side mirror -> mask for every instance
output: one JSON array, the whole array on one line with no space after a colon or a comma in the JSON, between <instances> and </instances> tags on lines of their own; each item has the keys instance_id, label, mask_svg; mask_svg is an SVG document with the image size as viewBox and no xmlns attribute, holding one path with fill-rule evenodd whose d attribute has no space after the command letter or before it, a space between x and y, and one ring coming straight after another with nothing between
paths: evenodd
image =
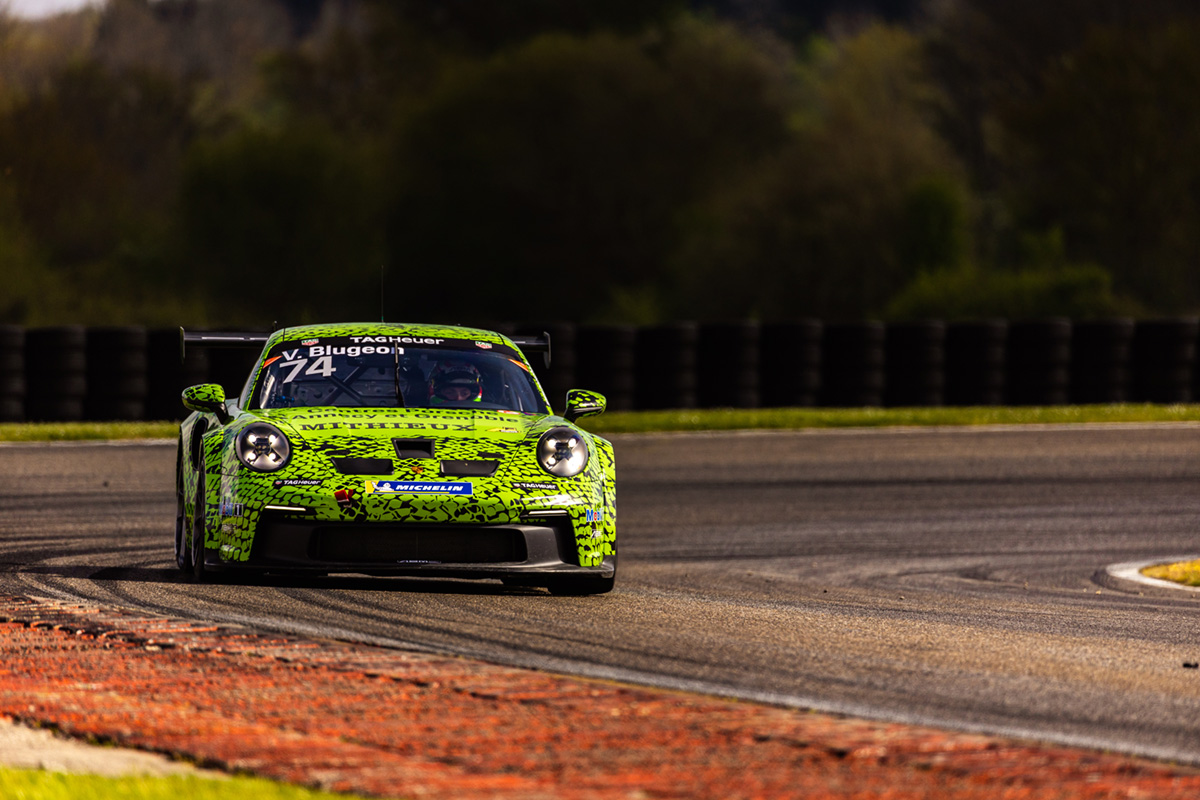
<instances>
[{"instance_id":1,"label":"side mirror","mask_svg":"<svg viewBox=\"0 0 1200 800\"><path fill-rule=\"evenodd\" d=\"M215 414L223 422L227 420L228 414L225 404L225 393L223 387L217 384L203 384L186 388L182 394L182 403L188 410Z\"/></svg>"},{"instance_id":2,"label":"side mirror","mask_svg":"<svg viewBox=\"0 0 1200 800\"><path fill-rule=\"evenodd\" d=\"M598 415L605 411L607 403L606 398L599 393L576 389L567 391L566 400L566 409L563 416L567 421L572 422L580 418Z\"/></svg>"}]
</instances>

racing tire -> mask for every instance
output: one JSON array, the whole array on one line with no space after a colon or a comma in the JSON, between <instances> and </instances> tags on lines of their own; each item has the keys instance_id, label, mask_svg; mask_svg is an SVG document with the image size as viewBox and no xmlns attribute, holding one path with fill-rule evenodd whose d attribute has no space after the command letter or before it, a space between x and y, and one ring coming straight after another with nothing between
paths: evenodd
<instances>
[{"instance_id":1,"label":"racing tire","mask_svg":"<svg viewBox=\"0 0 1200 800\"><path fill-rule=\"evenodd\" d=\"M582 596L604 594L611 592L615 585L615 578L617 573L616 555L605 558L608 562L610 558L613 568L612 576L606 578L589 575L565 575L550 577L544 584L551 594L557 596Z\"/></svg>"},{"instance_id":2,"label":"racing tire","mask_svg":"<svg viewBox=\"0 0 1200 800\"><path fill-rule=\"evenodd\" d=\"M175 524L175 537L174 546L176 563L181 572L188 573L192 571L191 551L187 546L185 533L187 521L185 513L184 494L180 488L177 492L177 510Z\"/></svg>"},{"instance_id":3,"label":"racing tire","mask_svg":"<svg viewBox=\"0 0 1200 800\"><path fill-rule=\"evenodd\" d=\"M201 470L198 476L197 489L192 528L191 555L192 576L197 583L206 581L205 556L205 529L206 525L205 500L205 472Z\"/></svg>"}]
</instances>

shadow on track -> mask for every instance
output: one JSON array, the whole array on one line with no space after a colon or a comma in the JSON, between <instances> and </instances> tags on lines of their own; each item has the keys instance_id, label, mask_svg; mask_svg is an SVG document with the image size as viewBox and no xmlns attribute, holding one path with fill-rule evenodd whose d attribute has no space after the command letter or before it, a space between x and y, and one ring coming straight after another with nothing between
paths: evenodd
<instances>
[{"instance_id":1,"label":"shadow on track","mask_svg":"<svg viewBox=\"0 0 1200 800\"><path fill-rule=\"evenodd\" d=\"M292 589L317 589L351 591L400 592L419 594L484 595L498 596L523 595L542 596L545 591L535 587L510 586L487 582L438 578L422 578L344 574L320 576L296 576L265 574L209 573L204 583L200 583L173 567L118 567L80 564L64 565L28 565L0 564L0 572L47 576L95 581L109 581L150 584L249 586Z\"/></svg>"}]
</instances>

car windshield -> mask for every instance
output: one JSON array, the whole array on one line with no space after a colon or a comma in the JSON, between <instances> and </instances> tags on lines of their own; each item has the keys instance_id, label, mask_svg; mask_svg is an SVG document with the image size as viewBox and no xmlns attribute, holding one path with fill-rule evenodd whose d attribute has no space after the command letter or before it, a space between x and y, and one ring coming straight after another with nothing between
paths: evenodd
<instances>
[{"instance_id":1,"label":"car windshield","mask_svg":"<svg viewBox=\"0 0 1200 800\"><path fill-rule=\"evenodd\" d=\"M251 406L266 409L331 406L385 408L389 407L505 410L530 413L546 413L545 405L527 365L501 346L467 343L467 347L412 347L387 344L362 344L363 336L286 343L275 348L264 361Z\"/></svg>"}]
</instances>

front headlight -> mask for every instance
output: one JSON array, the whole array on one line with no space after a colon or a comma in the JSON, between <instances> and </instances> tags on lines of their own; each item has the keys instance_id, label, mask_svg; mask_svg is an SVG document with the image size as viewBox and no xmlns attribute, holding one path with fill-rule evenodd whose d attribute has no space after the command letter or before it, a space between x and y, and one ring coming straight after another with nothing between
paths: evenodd
<instances>
[{"instance_id":1,"label":"front headlight","mask_svg":"<svg viewBox=\"0 0 1200 800\"><path fill-rule=\"evenodd\" d=\"M280 469L286 465L290 459L291 451L290 443L280 430L268 423L258 422L247 426L238 435L235 447L238 458L246 466L257 471L272 472Z\"/></svg>"},{"instance_id":2,"label":"front headlight","mask_svg":"<svg viewBox=\"0 0 1200 800\"><path fill-rule=\"evenodd\" d=\"M579 474L587 465L589 455L586 443L579 432L567 427L558 427L548 430L540 439L537 446L537 459L541 467L549 473L557 477L572 477Z\"/></svg>"}]
</instances>

